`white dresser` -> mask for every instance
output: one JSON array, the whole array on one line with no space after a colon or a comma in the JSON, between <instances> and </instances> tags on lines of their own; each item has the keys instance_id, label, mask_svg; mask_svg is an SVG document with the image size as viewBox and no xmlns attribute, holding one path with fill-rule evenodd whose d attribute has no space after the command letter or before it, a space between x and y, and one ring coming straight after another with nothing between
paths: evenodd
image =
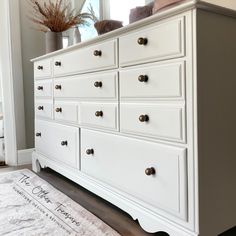
<instances>
[{"instance_id":1,"label":"white dresser","mask_svg":"<svg viewBox=\"0 0 236 236\"><path fill-rule=\"evenodd\" d=\"M154 16L81 44L34 59L35 83L35 144L36 150L33 155L33 169L40 172L40 167L49 167L117 206L139 221L142 228L148 232L165 232L172 236L215 236L236 225L236 138L236 113L235 109L236 93L236 21L234 12L195 1L186 1L181 4L161 12Z\"/></svg>"}]
</instances>

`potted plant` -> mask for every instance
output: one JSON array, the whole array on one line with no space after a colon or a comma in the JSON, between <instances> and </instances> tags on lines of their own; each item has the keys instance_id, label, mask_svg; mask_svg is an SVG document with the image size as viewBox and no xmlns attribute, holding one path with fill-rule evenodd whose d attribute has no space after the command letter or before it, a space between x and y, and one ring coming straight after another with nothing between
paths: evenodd
<instances>
[{"instance_id":1,"label":"potted plant","mask_svg":"<svg viewBox=\"0 0 236 236\"><path fill-rule=\"evenodd\" d=\"M46 37L46 53L48 53L62 48L62 32L66 31L72 27L76 27L87 24L87 19L93 19L93 16L89 13L76 13L74 8L72 9L70 0L29 0L31 5L32 9L31 15L29 17L32 22L36 24L38 30L45 32Z\"/></svg>"}]
</instances>

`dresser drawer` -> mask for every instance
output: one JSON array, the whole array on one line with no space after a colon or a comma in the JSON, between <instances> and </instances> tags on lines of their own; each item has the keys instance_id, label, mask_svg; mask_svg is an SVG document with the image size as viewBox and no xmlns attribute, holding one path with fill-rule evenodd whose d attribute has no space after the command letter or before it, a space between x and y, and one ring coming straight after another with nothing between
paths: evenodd
<instances>
[{"instance_id":1,"label":"dresser drawer","mask_svg":"<svg viewBox=\"0 0 236 236\"><path fill-rule=\"evenodd\" d=\"M42 78L51 77L52 73L51 63L51 59L48 59L40 61L34 63L34 77L37 78Z\"/></svg>"},{"instance_id":2,"label":"dresser drawer","mask_svg":"<svg viewBox=\"0 0 236 236\"><path fill-rule=\"evenodd\" d=\"M184 46L185 40L184 17L170 20L160 23L152 27L145 27L145 29L137 30L136 32L120 37L119 41L119 45L120 65L124 66L146 62L148 62L184 56L185 44Z\"/></svg>"},{"instance_id":3,"label":"dresser drawer","mask_svg":"<svg viewBox=\"0 0 236 236\"><path fill-rule=\"evenodd\" d=\"M124 192L148 204L151 211L157 210L160 214L160 209L186 220L187 214L187 199L186 188L187 184L186 161L186 150L183 148L178 148L130 138L122 137L115 135L85 130L81 130L81 171Z\"/></svg>"},{"instance_id":4,"label":"dresser drawer","mask_svg":"<svg viewBox=\"0 0 236 236\"><path fill-rule=\"evenodd\" d=\"M53 101L51 100L36 100L35 105L35 112L36 116L43 117L51 119L53 119Z\"/></svg>"},{"instance_id":5,"label":"dresser drawer","mask_svg":"<svg viewBox=\"0 0 236 236\"><path fill-rule=\"evenodd\" d=\"M184 142L185 140L185 111L184 106L170 105L160 104L162 105L132 104L126 104L122 103L120 110L120 128L121 132L134 134L163 139Z\"/></svg>"},{"instance_id":6,"label":"dresser drawer","mask_svg":"<svg viewBox=\"0 0 236 236\"><path fill-rule=\"evenodd\" d=\"M36 151L44 155L49 158L62 162L75 168L79 166L79 156L78 152L79 142L79 130L78 128L66 126L45 121L40 120L36 120L35 128L36 136L35 143Z\"/></svg>"},{"instance_id":7,"label":"dresser drawer","mask_svg":"<svg viewBox=\"0 0 236 236\"><path fill-rule=\"evenodd\" d=\"M53 87L52 87L53 85L52 80L40 80L35 82L35 96L38 97L52 97L53 93Z\"/></svg>"},{"instance_id":8,"label":"dresser drawer","mask_svg":"<svg viewBox=\"0 0 236 236\"><path fill-rule=\"evenodd\" d=\"M65 102L55 101L54 108L54 116L55 120L60 120L70 122L74 122L75 124L78 120L78 104L71 102Z\"/></svg>"},{"instance_id":9,"label":"dresser drawer","mask_svg":"<svg viewBox=\"0 0 236 236\"><path fill-rule=\"evenodd\" d=\"M71 52L63 54L54 58L54 76L59 76L78 73L83 72L94 71L108 69L117 68L117 40L111 40L102 43L84 48Z\"/></svg>"},{"instance_id":10,"label":"dresser drawer","mask_svg":"<svg viewBox=\"0 0 236 236\"><path fill-rule=\"evenodd\" d=\"M118 76L117 72L112 72L108 73L99 73L95 75L82 75L70 77L65 78L55 79L54 86L54 96L58 98L89 98L93 99L97 98L102 99L117 99L118 81Z\"/></svg>"},{"instance_id":11,"label":"dresser drawer","mask_svg":"<svg viewBox=\"0 0 236 236\"><path fill-rule=\"evenodd\" d=\"M121 98L132 98L155 99L163 99L184 98L185 71L184 70L184 62L177 62L173 63L157 63L150 66L136 67L134 69L124 70L120 71L120 94Z\"/></svg>"},{"instance_id":12,"label":"dresser drawer","mask_svg":"<svg viewBox=\"0 0 236 236\"><path fill-rule=\"evenodd\" d=\"M118 113L118 105L116 104L107 104L87 103L81 103L79 107L79 123L83 126L88 126L102 128L112 130L117 130L118 128L118 123L117 119Z\"/></svg>"}]
</instances>

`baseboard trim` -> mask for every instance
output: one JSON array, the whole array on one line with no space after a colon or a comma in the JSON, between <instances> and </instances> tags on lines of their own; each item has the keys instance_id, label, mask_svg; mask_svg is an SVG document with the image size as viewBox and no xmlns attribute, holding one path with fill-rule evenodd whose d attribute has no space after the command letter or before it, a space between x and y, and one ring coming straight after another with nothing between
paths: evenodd
<instances>
[{"instance_id":1,"label":"baseboard trim","mask_svg":"<svg viewBox=\"0 0 236 236\"><path fill-rule=\"evenodd\" d=\"M0 161L0 166L5 166L5 161Z\"/></svg>"},{"instance_id":2,"label":"baseboard trim","mask_svg":"<svg viewBox=\"0 0 236 236\"><path fill-rule=\"evenodd\" d=\"M18 158L17 165L19 166L23 165L32 164L32 154L35 149L33 147L32 149L18 150Z\"/></svg>"}]
</instances>

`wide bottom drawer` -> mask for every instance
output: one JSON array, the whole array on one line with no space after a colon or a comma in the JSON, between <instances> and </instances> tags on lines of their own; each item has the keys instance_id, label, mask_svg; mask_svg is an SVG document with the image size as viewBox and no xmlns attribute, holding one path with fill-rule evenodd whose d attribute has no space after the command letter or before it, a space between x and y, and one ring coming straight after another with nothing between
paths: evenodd
<instances>
[{"instance_id":1,"label":"wide bottom drawer","mask_svg":"<svg viewBox=\"0 0 236 236\"><path fill-rule=\"evenodd\" d=\"M156 209L157 211L168 212L186 221L187 215L187 195L186 191L187 187L186 154L186 149L153 143L115 135L86 130L81 130L81 171L118 189L141 200L144 204L148 204L152 210Z\"/></svg>"},{"instance_id":2,"label":"wide bottom drawer","mask_svg":"<svg viewBox=\"0 0 236 236\"><path fill-rule=\"evenodd\" d=\"M79 149L78 151L79 143L79 128L71 127L41 120L36 120L35 128L36 132L36 136L35 143L36 151L44 155L49 158L62 162L70 166L75 168L79 168Z\"/></svg>"}]
</instances>

